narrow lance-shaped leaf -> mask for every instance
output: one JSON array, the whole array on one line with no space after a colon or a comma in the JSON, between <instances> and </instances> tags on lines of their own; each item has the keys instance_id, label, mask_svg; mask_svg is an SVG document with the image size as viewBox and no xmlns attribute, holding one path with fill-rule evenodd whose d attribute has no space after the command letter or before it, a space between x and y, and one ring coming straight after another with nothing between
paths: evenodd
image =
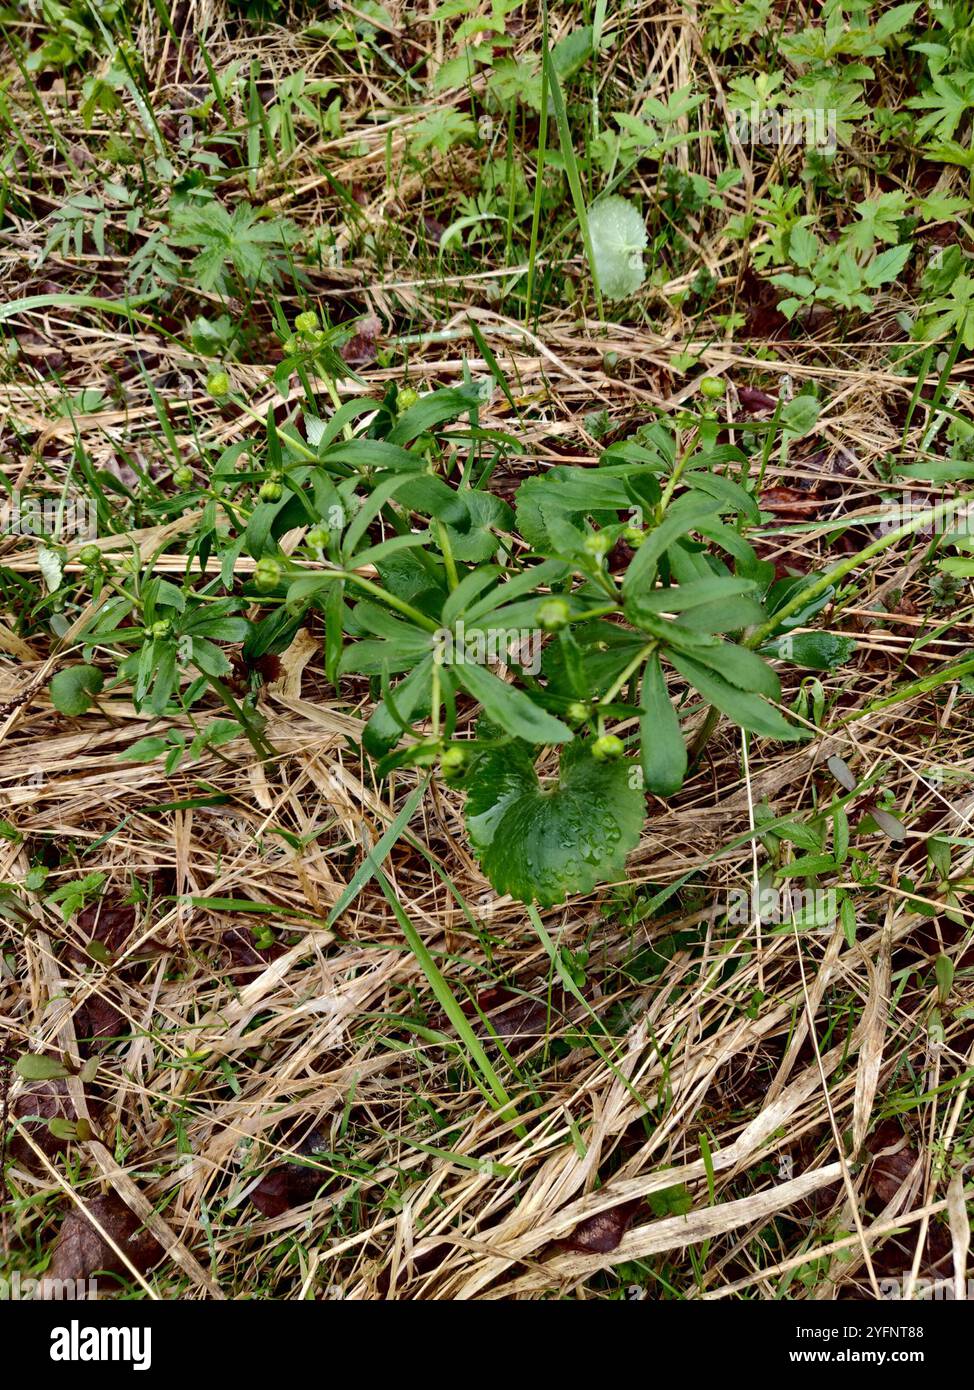
<instances>
[{"instance_id":1,"label":"narrow lance-shaped leaf","mask_svg":"<svg viewBox=\"0 0 974 1390\"><path fill-rule=\"evenodd\" d=\"M653 653L646 665L642 687L642 709L640 723L642 767L648 789L659 796L671 795L681 788L687 769L687 752L678 717L670 701L658 654Z\"/></svg>"},{"instance_id":2,"label":"narrow lance-shaped leaf","mask_svg":"<svg viewBox=\"0 0 974 1390\"><path fill-rule=\"evenodd\" d=\"M711 517L719 508L720 504L716 499L695 494L688 494L674 505L661 523L649 533L630 564L623 585L623 593L626 599L652 588L659 560L669 547L694 528L697 523Z\"/></svg>"},{"instance_id":3,"label":"narrow lance-shaped leaf","mask_svg":"<svg viewBox=\"0 0 974 1390\"><path fill-rule=\"evenodd\" d=\"M488 718L513 736L535 745L564 743L572 739L572 732L564 723L545 711L523 692L508 684L484 668L469 662L455 664L453 670L460 683L481 705Z\"/></svg>"},{"instance_id":4,"label":"narrow lance-shaped leaf","mask_svg":"<svg viewBox=\"0 0 974 1390\"><path fill-rule=\"evenodd\" d=\"M743 728L751 732L781 741L796 741L808 736L804 730L791 724L759 695L743 691L723 681L718 675L685 654L674 651L669 654L673 665L700 693L705 699Z\"/></svg>"}]
</instances>

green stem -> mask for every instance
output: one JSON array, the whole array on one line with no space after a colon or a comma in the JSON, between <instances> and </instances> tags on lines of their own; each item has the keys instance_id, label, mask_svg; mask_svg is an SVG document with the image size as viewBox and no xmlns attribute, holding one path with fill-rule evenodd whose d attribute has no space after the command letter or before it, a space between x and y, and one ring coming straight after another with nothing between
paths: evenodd
<instances>
[{"instance_id":1,"label":"green stem","mask_svg":"<svg viewBox=\"0 0 974 1390\"><path fill-rule=\"evenodd\" d=\"M539 230L542 200L548 121L548 86L542 74L541 93L541 102L535 185L530 236L525 306L525 326L530 323L535 281ZM548 20L547 5L542 9L542 52L546 50L548 43Z\"/></svg>"},{"instance_id":2,"label":"green stem","mask_svg":"<svg viewBox=\"0 0 974 1390\"><path fill-rule=\"evenodd\" d=\"M339 581L344 580L354 583L364 590L410 619L415 624L432 633L440 632L441 625L405 601L390 593L368 579L354 571L335 568L322 570L317 577L322 579Z\"/></svg>"},{"instance_id":3,"label":"green stem","mask_svg":"<svg viewBox=\"0 0 974 1390\"><path fill-rule=\"evenodd\" d=\"M212 688L241 725L248 740L261 761L280 756L274 746L259 733L248 716L221 680L201 670L201 674L205 677Z\"/></svg>"},{"instance_id":4,"label":"green stem","mask_svg":"<svg viewBox=\"0 0 974 1390\"><path fill-rule=\"evenodd\" d=\"M967 658L955 664L905 685L891 695L872 702L861 710L854 712L840 719L835 727L841 727L858 721L878 711L900 704L921 694L928 693L961 677L974 671L974 658Z\"/></svg>"},{"instance_id":5,"label":"green stem","mask_svg":"<svg viewBox=\"0 0 974 1390\"><path fill-rule=\"evenodd\" d=\"M662 495L660 502L660 513L664 514L690 458L689 451L677 463Z\"/></svg>"},{"instance_id":6,"label":"green stem","mask_svg":"<svg viewBox=\"0 0 974 1390\"><path fill-rule=\"evenodd\" d=\"M352 571L340 571L336 570L333 577L349 580L395 609L425 630L434 633L439 631L442 626L408 603Z\"/></svg>"},{"instance_id":7,"label":"green stem","mask_svg":"<svg viewBox=\"0 0 974 1390\"><path fill-rule=\"evenodd\" d=\"M617 602L612 604L588 610L572 619L573 622L589 622L596 619L613 615L620 612L620 606Z\"/></svg>"},{"instance_id":8,"label":"green stem","mask_svg":"<svg viewBox=\"0 0 974 1390\"><path fill-rule=\"evenodd\" d=\"M618 692L638 667L644 663L651 655L658 645L658 641L654 640L641 649L600 699L598 703L602 706L611 704Z\"/></svg>"},{"instance_id":9,"label":"green stem","mask_svg":"<svg viewBox=\"0 0 974 1390\"><path fill-rule=\"evenodd\" d=\"M720 712L715 706L710 706L704 721L689 750L689 760L691 767L695 765L719 722Z\"/></svg>"},{"instance_id":10,"label":"green stem","mask_svg":"<svg viewBox=\"0 0 974 1390\"><path fill-rule=\"evenodd\" d=\"M437 519L436 523L437 536L444 561L449 587L451 591L457 588L459 581L456 565L447 531L443 522Z\"/></svg>"},{"instance_id":11,"label":"green stem","mask_svg":"<svg viewBox=\"0 0 974 1390\"><path fill-rule=\"evenodd\" d=\"M799 611L858 566L867 562L904 538L908 538L932 523L936 526L962 507L970 503L974 495L966 494L918 514L908 522L874 541L862 550L846 558L809 586L804 588L751 633L743 645L752 649L760 645L786 618Z\"/></svg>"},{"instance_id":12,"label":"green stem","mask_svg":"<svg viewBox=\"0 0 974 1390\"><path fill-rule=\"evenodd\" d=\"M307 461L316 463L320 462L317 454L298 438L279 430L278 435L281 440ZM266 419L238 396L230 396L231 402L259 424L266 427Z\"/></svg>"}]
</instances>

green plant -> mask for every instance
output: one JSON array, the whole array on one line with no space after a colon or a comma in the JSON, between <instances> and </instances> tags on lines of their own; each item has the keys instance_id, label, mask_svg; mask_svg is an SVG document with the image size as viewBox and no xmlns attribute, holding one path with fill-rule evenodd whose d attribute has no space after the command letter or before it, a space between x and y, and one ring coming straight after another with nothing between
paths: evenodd
<instances>
[{"instance_id":1,"label":"green plant","mask_svg":"<svg viewBox=\"0 0 974 1390\"><path fill-rule=\"evenodd\" d=\"M123 0L101 0L96 9L81 0L69 0L69 4L56 0L41 0L40 8L42 42L28 57L26 65L28 72L41 72L48 68L66 68L80 63L102 47L103 26L112 23L123 14L125 8Z\"/></svg>"},{"instance_id":2,"label":"green plant","mask_svg":"<svg viewBox=\"0 0 974 1390\"><path fill-rule=\"evenodd\" d=\"M588 217L598 283L608 299L620 299L636 292L645 278L643 255L647 240L645 223L638 210L633 204L618 196L602 198L589 210Z\"/></svg>"},{"instance_id":3,"label":"green plant","mask_svg":"<svg viewBox=\"0 0 974 1390\"><path fill-rule=\"evenodd\" d=\"M170 245L195 249L197 253L188 269L193 281L201 290L229 293L235 284L229 274L230 269L245 288L278 285L287 263L285 254L297 237L296 227L286 218L263 218L260 212L244 201L236 203L231 213L219 200L212 199L199 205L180 205L172 213Z\"/></svg>"},{"instance_id":4,"label":"green plant","mask_svg":"<svg viewBox=\"0 0 974 1390\"><path fill-rule=\"evenodd\" d=\"M337 687L347 676L371 680L378 699L362 738L382 777L403 766L434 767L452 784L468 788L467 820L471 841L497 891L548 904L620 875L646 817L646 792L667 797L679 789L689 766L682 717L695 709L692 693L748 732L771 740L799 740L805 732L779 709L780 679L755 648L798 666L832 665L849 651L775 641L835 593L826 582L777 582L746 537L759 520L746 449L713 444L705 411L695 446L679 448L674 430L661 422L608 449L596 470L561 465L520 484L513 511L473 470L473 455L458 475L450 473L449 423L476 410L482 388L472 386L349 404L316 426L314 446L268 421L266 465L261 472L240 472L229 457L212 476L204 534L222 509L239 533L235 543L222 542L221 575L202 584L189 577L180 587L126 560L106 571L113 592L81 637L86 660L113 647L120 655L115 680L131 683L136 706L156 715L193 709L211 688L233 717L203 726L187 751L183 736L150 735L131 750L131 758L165 757L168 768L243 731L263 757L268 750L249 695L239 705L229 691L227 644L240 644L248 662L284 648L314 610L323 617L325 672ZM793 438L814 425L817 403L801 396L783 412L780 428ZM245 549L257 564L243 595L235 594L234 561ZM480 707L479 723L458 740L459 696ZM278 539L303 527L305 545L285 554ZM295 323L300 337L325 332L307 312ZM546 746L560 749L557 773L537 757ZM248 618L241 610L255 599L264 611Z\"/></svg>"}]
</instances>

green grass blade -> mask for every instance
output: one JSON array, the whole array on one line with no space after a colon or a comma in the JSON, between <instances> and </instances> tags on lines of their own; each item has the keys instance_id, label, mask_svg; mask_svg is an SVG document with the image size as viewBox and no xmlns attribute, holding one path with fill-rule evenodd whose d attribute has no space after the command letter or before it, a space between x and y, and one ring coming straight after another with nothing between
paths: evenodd
<instances>
[{"instance_id":1,"label":"green grass blade","mask_svg":"<svg viewBox=\"0 0 974 1390\"><path fill-rule=\"evenodd\" d=\"M403 931L409 946L419 963L437 1000L456 1030L480 1076L480 1085L493 1107L506 1112L512 1119L514 1112L514 1104L497 1075L480 1041L412 922L402 907L391 885L379 866L375 863L374 868L378 882Z\"/></svg>"},{"instance_id":2,"label":"green grass blade","mask_svg":"<svg viewBox=\"0 0 974 1390\"><path fill-rule=\"evenodd\" d=\"M545 35L543 46L543 68L546 88L550 93L558 131L562 157L590 271L598 316L604 320L604 306L597 273L589 226L586 202L582 188L580 171L572 141L568 117L560 82L552 61L549 44Z\"/></svg>"}]
</instances>

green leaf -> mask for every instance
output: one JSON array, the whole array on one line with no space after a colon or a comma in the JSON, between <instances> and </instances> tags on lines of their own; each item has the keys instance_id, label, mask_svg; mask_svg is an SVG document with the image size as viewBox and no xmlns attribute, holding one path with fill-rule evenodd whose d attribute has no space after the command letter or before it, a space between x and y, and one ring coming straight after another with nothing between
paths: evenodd
<instances>
[{"instance_id":1,"label":"green leaf","mask_svg":"<svg viewBox=\"0 0 974 1390\"><path fill-rule=\"evenodd\" d=\"M370 854L369 859L374 869L380 887L402 929L408 945L414 954L428 980L434 995L453 1026L469 1059L468 1064L477 1069L483 1079L481 1089L492 1098L493 1108L513 1111L512 1103L489 1059L482 1043L470 1021L440 971L415 926L404 910L386 875Z\"/></svg>"},{"instance_id":2,"label":"green leaf","mask_svg":"<svg viewBox=\"0 0 974 1390\"><path fill-rule=\"evenodd\" d=\"M319 451L321 462L325 464L351 465L357 472L369 469L380 469L403 472L420 472L425 466L425 460L422 455L411 453L392 441L367 438L356 438L333 444Z\"/></svg>"},{"instance_id":3,"label":"green leaf","mask_svg":"<svg viewBox=\"0 0 974 1390\"><path fill-rule=\"evenodd\" d=\"M855 945L857 928L855 904L850 897L843 897L840 906L840 919L845 940L850 949Z\"/></svg>"},{"instance_id":4,"label":"green leaf","mask_svg":"<svg viewBox=\"0 0 974 1390\"><path fill-rule=\"evenodd\" d=\"M160 290L149 294L134 296L125 301L107 300L85 294L61 293L40 294L13 300L0 306L0 322L20 314L39 309L53 308L88 309L130 318L153 328L157 327L151 317L134 311L138 306L150 303L160 297Z\"/></svg>"},{"instance_id":5,"label":"green leaf","mask_svg":"<svg viewBox=\"0 0 974 1390\"><path fill-rule=\"evenodd\" d=\"M459 112L449 107L437 111L414 126L410 146L411 154L418 155L432 148L445 155L455 143L473 141L478 129L469 114Z\"/></svg>"},{"instance_id":6,"label":"green leaf","mask_svg":"<svg viewBox=\"0 0 974 1390\"><path fill-rule=\"evenodd\" d=\"M605 472L559 465L543 476L527 478L519 487L516 498L516 518L519 532L532 548L542 553L554 548L550 528L559 518L577 526L585 516L591 516L603 526L617 521L617 513L632 506L632 499L623 481Z\"/></svg>"},{"instance_id":7,"label":"green leaf","mask_svg":"<svg viewBox=\"0 0 974 1390\"><path fill-rule=\"evenodd\" d=\"M599 319L604 318L604 304L585 196L583 190L572 130L559 78L548 43L548 23L546 14L542 28L542 65L543 87L539 108L543 112L545 106L544 93L549 93L558 134L562 161L592 278L596 310ZM539 204L535 204L535 216L537 220ZM532 248L537 233L532 232ZM539 169L538 187L540 191L541 182Z\"/></svg>"},{"instance_id":8,"label":"green leaf","mask_svg":"<svg viewBox=\"0 0 974 1390\"><path fill-rule=\"evenodd\" d=\"M562 82L568 81L584 64L593 53L593 29L589 25L572 30L551 49L552 64Z\"/></svg>"},{"instance_id":9,"label":"green leaf","mask_svg":"<svg viewBox=\"0 0 974 1390\"><path fill-rule=\"evenodd\" d=\"M953 985L955 970L953 961L946 955L942 953L937 956L935 964L935 972L939 1002L942 1004L946 1003Z\"/></svg>"},{"instance_id":10,"label":"green leaf","mask_svg":"<svg viewBox=\"0 0 974 1390\"><path fill-rule=\"evenodd\" d=\"M497 551L498 541L494 531L509 530L513 519L513 511L503 500L483 491L465 489L456 495L466 512L466 517L459 523L448 521L446 527L455 561L477 563L487 560Z\"/></svg>"},{"instance_id":11,"label":"green leaf","mask_svg":"<svg viewBox=\"0 0 974 1390\"><path fill-rule=\"evenodd\" d=\"M57 1059L41 1055L29 1054L21 1055L15 1064L15 1070L23 1079L31 1081L38 1081L64 1078L69 1075L67 1068Z\"/></svg>"},{"instance_id":12,"label":"green leaf","mask_svg":"<svg viewBox=\"0 0 974 1390\"><path fill-rule=\"evenodd\" d=\"M468 792L466 804L466 822L470 840L477 850L486 849L492 841L496 828L510 804L524 794L537 788L539 784L530 751L526 745L519 742L482 754L477 760L468 779Z\"/></svg>"},{"instance_id":13,"label":"green leaf","mask_svg":"<svg viewBox=\"0 0 974 1390\"><path fill-rule=\"evenodd\" d=\"M688 656L672 650L668 655L674 666L700 693L704 698L741 727L751 732L780 741L795 741L808 737L804 730L788 723L777 710L758 695L740 690L722 680L718 675Z\"/></svg>"},{"instance_id":14,"label":"green leaf","mask_svg":"<svg viewBox=\"0 0 974 1390\"><path fill-rule=\"evenodd\" d=\"M882 41L901 31L908 26L917 10L921 7L919 2L911 2L895 6L877 19L873 29L873 35L877 40Z\"/></svg>"},{"instance_id":15,"label":"green leaf","mask_svg":"<svg viewBox=\"0 0 974 1390\"><path fill-rule=\"evenodd\" d=\"M671 506L664 520L649 533L630 564L623 583L623 595L627 601L634 595L648 592L654 583L658 562L667 549L701 522L719 510L720 502L711 497L690 493L681 498Z\"/></svg>"},{"instance_id":16,"label":"green leaf","mask_svg":"<svg viewBox=\"0 0 974 1390\"><path fill-rule=\"evenodd\" d=\"M758 586L754 580L735 578L731 576L715 576L711 578L697 580L675 587L659 588L633 599L632 604L634 612L645 612L653 614L686 612L702 605L706 605L745 594L750 595L757 593Z\"/></svg>"},{"instance_id":17,"label":"green leaf","mask_svg":"<svg viewBox=\"0 0 974 1390\"><path fill-rule=\"evenodd\" d=\"M588 211L589 229L598 283L604 295L610 299L622 299L636 292L646 278L643 256L647 243L647 232L644 218L635 205L623 197L613 195L599 200Z\"/></svg>"},{"instance_id":18,"label":"green leaf","mask_svg":"<svg viewBox=\"0 0 974 1390\"><path fill-rule=\"evenodd\" d=\"M120 759L138 762L148 762L152 761L166 751L170 746L164 738L156 736L147 736L138 740L120 755Z\"/></svg>"},{"instance_id":19,"label":"green leaf","mask_svg":"<svg viewBox=\"0 0 974 1390\"><path fill-rule=\"evenodd\" d=\"M940 563L939 568L946 574L955 578L969 578L974 577L974 559L955 557L949 557Z\"/></svg>"},{"instance_id":20,"label":"green leaf","mask_svg":"<svg viewBox=\"0 0 974 1390\"><path fill-rule=\"evenodd\" d=\"M439 389L424 397L401 415L387 437L389 443L397 445L407 444L442 424L456 419L463 414L483 404L479 387L469 385L459 387Z\"/></svg>"},{"instance_id":21,"label":"green leaf","mask_svg":"<svg viewBox=\"0 0 974 1390\"><path fill-rule=\"evenodd\" d=\"M821 833L813 827L796 821L780 821L774 825L773 838L785 840L803 849L816 853L822 852L823 844Z\"/></svg>"},{"instance_id":22,"label":"green leaf","mask_svg":"<svg viewBox=\"0 0 974 1390\"><path fill-rule=\"evenodd\" d=\"M543 788L521 749L501 748L481 755L472 769L467 807L468 828L479 853L482 868L497 892L546 907L563 901L569 894L590 892L598 883L623 877L626 857L638 843L646 807L642 793L630 784L630 761L596 762L586 743L578 740L563 751L557 783Z\"/></svg>"},{"instance_id":23,"label":"green leaf","mask_svg":"<svg viewBox=\"0 0 974 1390\"><path fill-rule=\"evenodd\" d=\"M792 229L789 238L789 255L792 262L797 266L804 269L810 268L820 255L820 243L814 233L800 223Z\"/></svg>"},{"instance_id":24,"label":"green leaf","mask_svg":"<svg viewBox=\"0 0 974 1390\"><path fill-rule=\"evenodd\" d=\"M443 623L450 626L464 610L469 624L477 621L500 607L564 578L570 570L564 562L552 559L528 569L492 589L482 598L473 603L466 610L459 606L461 593L467 594L471 591L465 588L466 580L451 595L443 609ZM499 567L481 567L476 574L500 574Z\"/></svg>"},{"instance_id":25,"label":"green leaf","mask_svg":"<svg viewBox=\"0 0 974 1390\"><path fill-rule=\"evenodd\" d=\"M78 664L62 669L51 680L49 688L52 704L63 714L70 717L79 717L86 712L103 685L104 679L102 672L96 667Z\"/></svg>"},{"instance_id":26,"label":"green leaf","mask_svg":"<svg viewBox=\"0 0 974 1390\"><path fill-rule=\"evenodd\" d=\"M465 662L457 664L451 668L462 686L479 702L488 718L509 734L534 745L565 743L572 739L572 731L562 722L545 711L528 696L481 666Z\"/></svg>"},{"instance_id":27,"label":"green leaf","mask_svg":"<svg viewBox=\"0 0 974 1390\"><path fill-rule=\"evenodd\" d=\"M449 59L442 63L437 70L432 85L432 90L437 93L468 85L474 74L474 57L471 48L466 48L457 56Z\"/></svg>"},{"instance_id":28,"label":"green leaf","mask_svg":"<svg viewBox=\"0 0 974 1390\"><path fill-rule=\"evenodd\" d=\"M737 645L725 642L719 642L710 648L690 648L693 659L710 668L724 681L744 691L757 693L776 700L780 698L780 682L774 671L755 653Z\"/></svg>"},{"instance_id":29,"label":"green leaf","mask_svg":"<svg viewBox=\"0 0 974 1390\"><path fill-rule=\"evenodd\" d=\"M864 273L864 281L869 287L876 288L895 279L904 268L913 248L910 242L890 248L876 256L866 267Z\"/></svg>"},{"instance_id":30,"label":"green leaf","mask_svg":"<svg viewBox=\"0 0 974 1390\"><path fill-rule=\"evenodd\" d=\"M278 283L286 262L281 254L297 238L297 230L288 219L262 218L259 211L246 202L236 202L232 214L216 199L203 204L187 204L174 209L169 240L172 246L201 248L189 269L200 289L206 292L228 289L232 282L226 277L225 268L228 263L249 286Z\"/></svg>"},{"instance_id":31,"label":"green leaf","mask_svg":"<svg viewBox=\"0 0 974 1390\"><path fill-rule=\"evenodd\" d=\"M785 879L816 876L822 874L835 872L839 867L831 855L823 853L802 856L779 868L776 872L779 877Z\"/></svg>"},{"instance_id":32,"label":"green leaf","mask_svg":"<svg viewBox=\"0 0 974 1390\"><path fill-rule=\"evenodd\" d=\"M466 519L466 510L459 494L441 478L424 472L406 480L397 492L398 500L408 509L439 520L445 523L462 524Z\"/></svg>"},{"instance_id":33,"label":"green leaf","mask_svg":"<svg viewBox=\"0 0 974 1390\"><path fill-rule=\"evenodd\" d=\"M681 788L687 770L687 753L678 717L671 703L658 656L654 653L647 662L642 685L642 712L640 722L642 766L648 789L661 797L671 795Z\"/></svg>"},{"instance_id":34,"label":"green leaf","mask_svg":"<svg viewBox=\"0 0 974 1390\"><path fill-rule=\"evenodd\" d=\"M813 396L799 395L785 405L780 412L780 419L782 426L787 433L795 437L800 437L809 433L817 422L820 412L819 403Z\"/></svg>"},{"instance_id":35,"label":"green leaf","mask_svg":"<svg viewBox=\"0 0 974 1390\"><path fill-rule=\"evenodd\" d=\"M543 653L543 670L550 690L571 699L580 698L585 699L604 694L632 663L646 644L644 636L611 622L595 621L572 628L572 634L577 650L573 665L581 665L584 679L580 690L568 667L565 649L561 642L548 644Z\"/></svg>"},{"instance_id":36,"label":"green leaf","mask_svg":"<svg viewBox=\"0 0 974 1390\"><path fill-rule=\"evenodd\" d=\"M765 654L791 662L795 665L809 669L830 671L842 666L850 657L856 646L855 639L822 632L811 632L799 634L785 633L762 649Z\"/></svg>"},{"instance_id":37,"label":"green leaf","mask_svg":"<svg viewBox=\"0 0 974 1390\"><path fill-rule=\"evenodd\" d=\"M47 1120L47 1127L50 1134L57 1139L62 1141L78 1139L78 1122L62 1117L55 1116Z\"/></svg>"},{"instance_id":38,"label":"green leaf","mask_svg":"<svg viewBox=\"0 0 974 1390\"><path fill-rule=\"evenodd\" d=\"M409 720L416 714L428 712L432 680L433 658L431 654L419 662L396 688L391 696L400 719ZM404 731L395 717L386 700L381 700L366 724L362 737L363 746L374 758L382 757L402 736Z\"/></svg>"}]
</instances>

